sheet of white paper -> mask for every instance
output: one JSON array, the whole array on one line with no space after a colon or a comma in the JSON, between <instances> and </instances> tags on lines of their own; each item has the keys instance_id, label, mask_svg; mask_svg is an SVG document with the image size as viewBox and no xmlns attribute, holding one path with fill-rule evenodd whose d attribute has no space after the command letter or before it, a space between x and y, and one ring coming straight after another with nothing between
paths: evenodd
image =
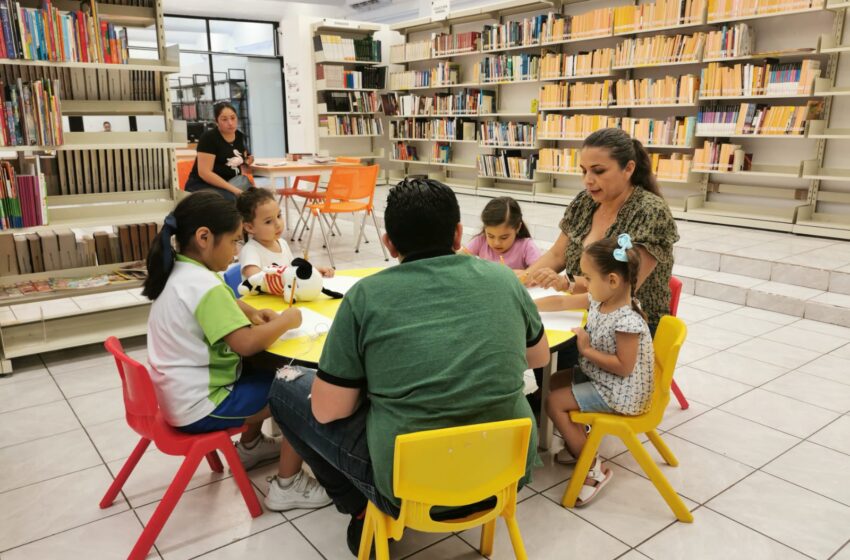
<instances>
[{"instance_id":1,"label":"sheet of white paper","mask_svg":"<svg viewBox=\"0 0 850 560\"><path fill-rule=\"evenodd\" d=\"M569 331L573 328L580 327L585 313L578 311L558 311L556 312L541 312L540 315L546 329L564 331Z\"/></svg>"},{"instance_id":2,"label":"sheet of white paper","mask_svg":"<svg viewBox=\"0 0 850 560\"><path fill-rule=\"evenodd\" d=\"M532 299L538 299L549 296L560 295L565 295L554 288L530 287L526 287L527 290Z\"/></svg>"},{"instance_id":3,"label":"sheet of white paper","mask_svg":"<svg viewBox=\"0 0 850 560\"><path fill-rule=\"evenodd\" d=\"M319 336L328 332L332 323L332 319L306 308L301 308L302 323L299 328L290 330L278 338L284 340L307 336Z\"/></svg>"},{"instance_id":4,"label":"sheet of white paper","mask_svg":"<svg viewBox=\"0 0 850 560\"><path fill-rule=\"evenodd\" d=\"M339 293L346 294L348 290L358 282L361 278L348 276L334 276L336 277L323 279L323 287Z\"/></svg>"}]
</instances>

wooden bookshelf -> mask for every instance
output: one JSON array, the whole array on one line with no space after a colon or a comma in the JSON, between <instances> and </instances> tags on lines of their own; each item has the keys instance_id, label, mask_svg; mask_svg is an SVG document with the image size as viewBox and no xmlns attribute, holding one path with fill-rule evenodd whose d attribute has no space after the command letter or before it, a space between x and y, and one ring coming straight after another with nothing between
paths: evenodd
<instances>
[{"instance_id":1,"label":"wooden bookshelf","mask_svg":"<svg viewBox=\"0 0 850 560\"><path fill-rule=\"evenodd\" d=\"M149 74L148 81L158 86L143 94L130 88L110 90L107 101L102 90L97 101L86 88L61 99L62 115L67 116L105 115L110 116L163 115L166 132L65 132L63 144L56 146L0 146L0 153L16 154L21 175L38 174L46 163L63 158L78 158L79 191L65 191L63 170L50 176L46 201L48 224L3 230L0 234L27 235L74 229L78 231L136 224L161 223L178 198L175 148L186 146L186 122L173 120L167 75L179 71L179 47L165 45L162 2L157 0L152 8L98 3L99 18L120 27L156 27L157 59L129 59L128 64L41 61L1 59L0 66L31 66L33 79L44 75L40 67L75 70L90 69L116 83L130 79L125 72L134 71ZM12 373L11 358L103 341L109 336L131 336L145 333L150 302L137 294L141 282L137 280L90 288L22 294L0 298L4 318L0 322L0 374ZM78 278L107 274L119 268L122 262L0 276L0 285L7 286L56 278ZM78 0L54 0L53 5L61 10L80 9ZM127 167L117 168L121 158L110 159L103 154L121 152ZM41 8L38 0L23 0L22 7ZM104 192L82 191L97 184ZM52 306L57 299L68 302L59 307ZM102 166L98 169L93 163L99 159ZM126 261L122 254L115 260ZM15 309L24 314L18 318Z\"/></svg>"}]
</instances>

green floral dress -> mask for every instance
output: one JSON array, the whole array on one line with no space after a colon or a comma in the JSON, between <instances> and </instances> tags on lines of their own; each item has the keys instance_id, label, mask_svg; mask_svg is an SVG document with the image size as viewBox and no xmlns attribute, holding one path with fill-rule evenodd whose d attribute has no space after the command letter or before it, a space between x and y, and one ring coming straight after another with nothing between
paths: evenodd
<instances>
[{"instance_id":1,"label":"green floral dress","mask_svg":"<svg viewBox=\"0 0 850 560\"><path fill-rule=\"evenodd\" d=\"M673 258L673 247L679 238L676 225L667 203L660 197L637 186L619 211L617 217L604 236L611 237L627 232L635 245L640 245L658 261L654 270L638 290L636 295L648 317L649 326L654 329L663 315L668 314L670 297L669 280L672 274ZM590 231L593 216L598 206L586 191L581 191L568 206L560 223L560 228L569 239L566 254L566 270L573 274L580 274L580 259L583 248L583 241Z\"/></svg>"}]
</instances>

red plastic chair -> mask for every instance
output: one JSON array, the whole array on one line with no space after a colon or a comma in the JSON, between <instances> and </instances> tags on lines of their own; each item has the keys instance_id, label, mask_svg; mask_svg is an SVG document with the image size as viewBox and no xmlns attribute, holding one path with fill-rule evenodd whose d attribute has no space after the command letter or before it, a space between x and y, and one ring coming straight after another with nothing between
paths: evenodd
<instances>
[{"instance_id":1,"label":"red plastic chair","mask_svg":"<svg viewBox=\"0 0 850 560\"><path fill-rule=\"evenodd\" d=\"M672 275L669 282L670 293L671 291L670 308L670 315L676 316L682 289L682 281ZM682 409L685 410L689 408L689 404L681 390L676 383L674 378L671 385L671 390L679 403Z\"/></svg>"},{"instance_id":2,"label":"red plastic chair","mask_svg":"<svg viewBox=\"0 0 850 560\"><path fill-rule=\"evenodd\" d=\"M114 357L122 382L127 424L142 437L100 502L100 508L106 508L110 506L140 459L152 441L160 451L169 455L186 457L129 555L128 560L140 560L146 557L168 518L174 509L201 461L205 458L214 472L223 472L223 466L216 452L222 451L252 517L259 517L263 511L231 440L231 436L245 431L243 427L201 434L191 434L180 432L166 423L160 412L153 384L145 367L126 355L119 340L111 336L105 343L105 347Z\"/></svg>"}]
</instances>

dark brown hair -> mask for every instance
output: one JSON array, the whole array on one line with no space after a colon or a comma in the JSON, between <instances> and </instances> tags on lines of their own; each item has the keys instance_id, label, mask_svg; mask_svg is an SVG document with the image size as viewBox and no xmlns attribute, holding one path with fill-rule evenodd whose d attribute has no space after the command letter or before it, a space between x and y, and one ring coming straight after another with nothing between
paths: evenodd
<instances>
[{"instance_id":1,"label":"dark brown hair","mask_svg":"<svg viewBox=\"0 0 850 560\"><path fill-rule=\"evenodd\" d=\"M660 197L661 193L655 177L652 171L650 156L640 141L632 138L624 131L618 128L606 128L597 130L588 136L584 141L582 148L594 147L608 149L612 159L616 160L620 168L624 169L630 160L635 162L635 168L630 180L633 186L638 186Z\"/></svg>"},{"instance_id":2,"label":"dark brown hair","mask_svg":"<svg viewBox=\"0 0 850 560\"><path fill-rule=\"evenodd\" d=\"M631 304L633 309L647 322L647 317L636 297L638 275L640 267L640 254L634 247L626 250L627 262L617 260L614 256L614 251L619 248L617 237L601 239L589 245L583 250L588 257L592 259L596 266L603 275L614 273L620 276L630 287Z\"/></svg>"},{"instance_id":3,"label":"dark brown hair","mask_svg":"<svg viewBox=\"0 0 850 560\"><path fill-rule=\"evenodd\" d=\"M516 200L510 197L497 197L488 202L482 211L481 218L484 227L490 227L499 226L505 224L512 228L517 230L517 239L532 237L523 219L520 207Z\"/></svg>"},{"instance_id":4,"label":"dark brown hair","mask_svg":"<svg viewBox=\"0 0 850 560\"><path fill-rule=\"evenodd\" d=\"M223 110L228 109L232 110L238 119L238 113L235 108L231 103L224 101L215 104L213 108L214 120L217 121Z\"/></svg>"},{"instance_id":5,"label":"dark brown hair","mask_svg":"<svg viewBox=\"0 0 850 560\"><path fill-rule=\"evenodd\" d=\"M262 204L268 201L275 201L274 195L268 190L264 188L250 187L240 195L236 201L236 206L242 218L243 223L248 223L253 222L256 214L256 209ZM249 237L248 232L243 232L244 241L248 241Z\"/></svg>"}]
</instances>

